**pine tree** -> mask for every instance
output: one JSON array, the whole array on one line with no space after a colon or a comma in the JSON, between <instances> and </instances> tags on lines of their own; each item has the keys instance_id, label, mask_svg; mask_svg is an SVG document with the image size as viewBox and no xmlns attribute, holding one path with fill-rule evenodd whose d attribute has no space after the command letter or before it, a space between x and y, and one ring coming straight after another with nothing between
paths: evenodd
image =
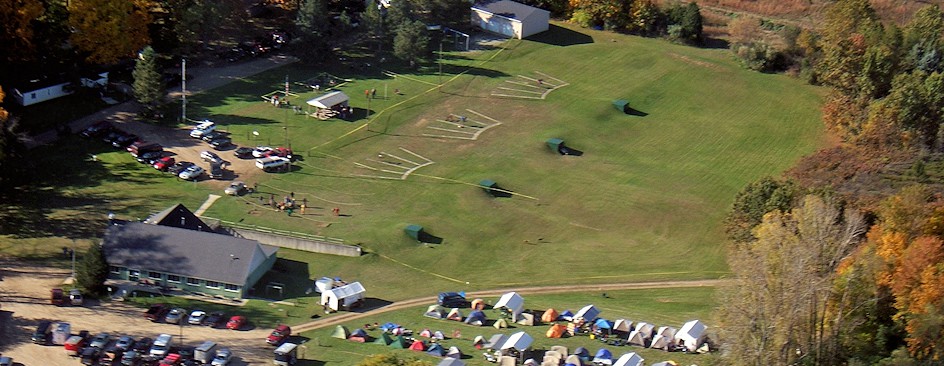
<instances>
[{"instance_id":1,"label":"pine tree","mask_svg":"<svg viewBox=\"0 0 944 366\"><path fill-rule=\"evenodd\" d=\"M83 257L81 265L77 270L76 279L83 292L95 296L102 296L106 293L104 283L107 279L109 270L108 265L103 248L100 244L93 244Z\"/></svg>"},{"instance_id":2,"label":"pine tree","mask_svg":"<svg viewBox=\"0 0 944 366\"><path fill-rule=\"evenodd\" d=\"M141 53L133 72L133 87L136 100L150 110L152 110L161 102L164 95L164 89L162 83L161 76L157 69L156 59L157 55L150 46L146 46Z\"/></svg>"},{"instance_id":3,"label":"pine tree","mask_svg":"<svg viewBox=\"0 0 944 366\"><path fill-rule=\"evenodd\" d=\"M426 26L420 21L403 23L398 29L394 42L394 55L402 60L410 62L411 66L415 66L416 61L422 57L427 51L427 47L430 40L426 30Z\"/></svg>"}]
</instances>

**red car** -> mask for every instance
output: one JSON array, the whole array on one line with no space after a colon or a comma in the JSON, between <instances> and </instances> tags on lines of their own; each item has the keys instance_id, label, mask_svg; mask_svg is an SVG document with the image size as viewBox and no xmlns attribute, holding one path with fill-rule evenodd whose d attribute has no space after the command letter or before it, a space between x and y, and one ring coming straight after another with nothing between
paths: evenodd
<instances>
[{"instance_id":1,"label":"red car","mask_svg":"<svg viewBox=\"0 0 944 366\"><path fill-rule=\"evenodd\" d=\"M173 157L167 156L168 157L163 157L157 160L153 165L154 168L160 171L166 171L167 169L175 164L175 160Z\"/></svg>"},{"instance_id":2,"label":"red car","mask_svg":"<svg viewBox=\"0 0 944 366\"><path fill-rule=\"evenodd\" d=\"M274 329L272 333L268 336L266 340L269 345L281 345L291 334L291 328L286 325L280 325Z\"/></svg>"},{"instance_id":3,"label":"red car","mask_svg":"<svg viewBox=\"0 0 944 366\"><path fill-rule=\"evenodd\" d=\"M265 157L270 157L274 156L283 157L291 159L292 157L292 150L288 148L281 147L277 147L265 153L264 154Z\"/></svg>"},{"instance_id":4,"label":"red car","mask_svg":"<svg viewBox=\"0 0 944 366\"><path fill-rule=\"evenodd\" d=\"M165 358L161 360L159 366L174 366L179 364L181 356L179 354L173 353L172 354L168 354Z\"/></svg>"},{"instance_id":5,"label":"red car","mask_svg":"<svg viewBox=\"0 0 944 366\"><path fill-rule=\"evenodd\" d=\"M230 318L226 325L227 329L237 330L241 328L246 322L246 318L243 316L238 316L238 315Z\"/></svg>"}]
</instances>

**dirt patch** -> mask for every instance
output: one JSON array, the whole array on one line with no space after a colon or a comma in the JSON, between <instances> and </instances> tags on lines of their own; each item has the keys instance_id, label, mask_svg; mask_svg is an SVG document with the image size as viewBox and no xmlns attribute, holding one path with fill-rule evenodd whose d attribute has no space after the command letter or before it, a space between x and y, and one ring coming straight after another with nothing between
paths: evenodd
<instances>
[{"instance_id":1,"label":"dirt patch","mask_svg":"<svg viewBox=\"0 0 944 366\"><path fill-rule=\"evenodd\" d=\"M29 337L38 320L64 321L71 323L73 334L85 329L92 333L107 332L113 335L126 335L155 338L160 333L172 334L177 342L182 330L184 343L195 346L206 340L213 340L222 346L231 348L238 358L234 365L271 364L272 347L266 345L264 339L268 333L269 329L254 329L246 331L235 331L198 326L181 326L149 322L143 318L141 309L121 302L106 302L90 304L84 307L58 307L49 304L49 289L60 286L70 273L65 270L28 266L6 260L0 262L0 301L2 308L0 315L0 353L13 358L20 365L66 365L79 363L66 354L62 346L44 346L31 343Z\"/></svg>"},{"instance_id":2,"label":"dirt patch","mask_svg":"<svg viewBox=\"0 0 944 366\"><path fill-rule=\"evenodd\" d=\"M690 64L707 68L716 71L724 71L726 70L714 64L707 62L693 59L689 57L682 55L674 53L668 53L667 55L674 58L678 59Z\"/></svg>"}]
</instances>

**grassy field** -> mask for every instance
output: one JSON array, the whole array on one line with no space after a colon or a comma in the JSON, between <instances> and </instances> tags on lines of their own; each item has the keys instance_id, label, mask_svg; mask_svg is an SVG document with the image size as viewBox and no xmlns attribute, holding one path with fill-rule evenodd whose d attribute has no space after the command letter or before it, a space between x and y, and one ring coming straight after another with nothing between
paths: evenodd
<instances>
[{"instance_id":1,"label":"grassy field","mask_svg":"<svg viewBox=\"0 0 944 366\"><path fill-rule=\"evenodd\" d=\"M698 319L711 323L714 288L687 288L666 290L640 290L608 292L606 298L602 298L600 293L577 293L550 295L525 295L525 306L529 309L545 309L551 307L559 310L570 309L574 311L592 302L601 312L601 317L612 320L623 318L635 321L643 321L659 326L665 325L678 328L686 321ZM554 345L563 345L574 351L577 347L585 347L592 353L603 347L608 348L616 357L629 352L636 352L646 359L647 364L668 360L678 361L680 365L707 364L714 359L713 355L690 355L653 350L632 346L607 346L586 336L556 339L546 338L544 334L549 325L525 326L512 324L512 328L498 330L490 326L476 327L456 322L423 317L424 306L362 319L344 325L351 330L362 327L366 324L393 322L413 331L417 334L423 329L438 330L450 338L455 330L460 331L462 339L448 339L441 343L446 347L456 346L469 357L462 359L469 365L489 365L482 357L482 351L474 350L471 340L479 334L487 338L496 333L510 334L523 330L536 339L532 348L545 350ZM402 355L436 363L435 357L407 350L395 350L380 345L355 343L331 337L334 327L304 333L306 358L314 359L329 365L351 365L371 354L394 352ZM487 317L492 320L497 319L498 311L486 310ZM379 336L381 332L374 330L367 333L373 337ZM498 298L486 298L487 303L494 303Z\"/></svg>"}]
</instances>

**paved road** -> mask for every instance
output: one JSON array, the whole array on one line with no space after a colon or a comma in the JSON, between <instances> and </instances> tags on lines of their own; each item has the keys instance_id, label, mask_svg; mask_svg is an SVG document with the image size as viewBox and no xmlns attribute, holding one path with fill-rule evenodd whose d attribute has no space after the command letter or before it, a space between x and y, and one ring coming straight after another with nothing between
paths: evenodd
<instances>
[{"instance_id":1,"label":"paved road","mask_svg":"<svg viewBox=\"0 0 944 366\"><path fill-rule=\"evenodd\" d=\"M298 59L290 56L278 55L273 55L266 58L256 59L251 61L219 67L198 67L188 70L188 74L193 75L193 79L187 82L187 95L191 95L215 88L243 78L298 61ZM130 101L115 105L69 123L70 131L79 131L98 121L104 120L119 121L127 121L135 118L140 108L136 102ZM51 143L58 139L57 131L49 131L27 138L23 143L30 149ZM181 94L180 86L168 91L168 97L173 98L179 98Z\"/></svg>"}]
</instances>

